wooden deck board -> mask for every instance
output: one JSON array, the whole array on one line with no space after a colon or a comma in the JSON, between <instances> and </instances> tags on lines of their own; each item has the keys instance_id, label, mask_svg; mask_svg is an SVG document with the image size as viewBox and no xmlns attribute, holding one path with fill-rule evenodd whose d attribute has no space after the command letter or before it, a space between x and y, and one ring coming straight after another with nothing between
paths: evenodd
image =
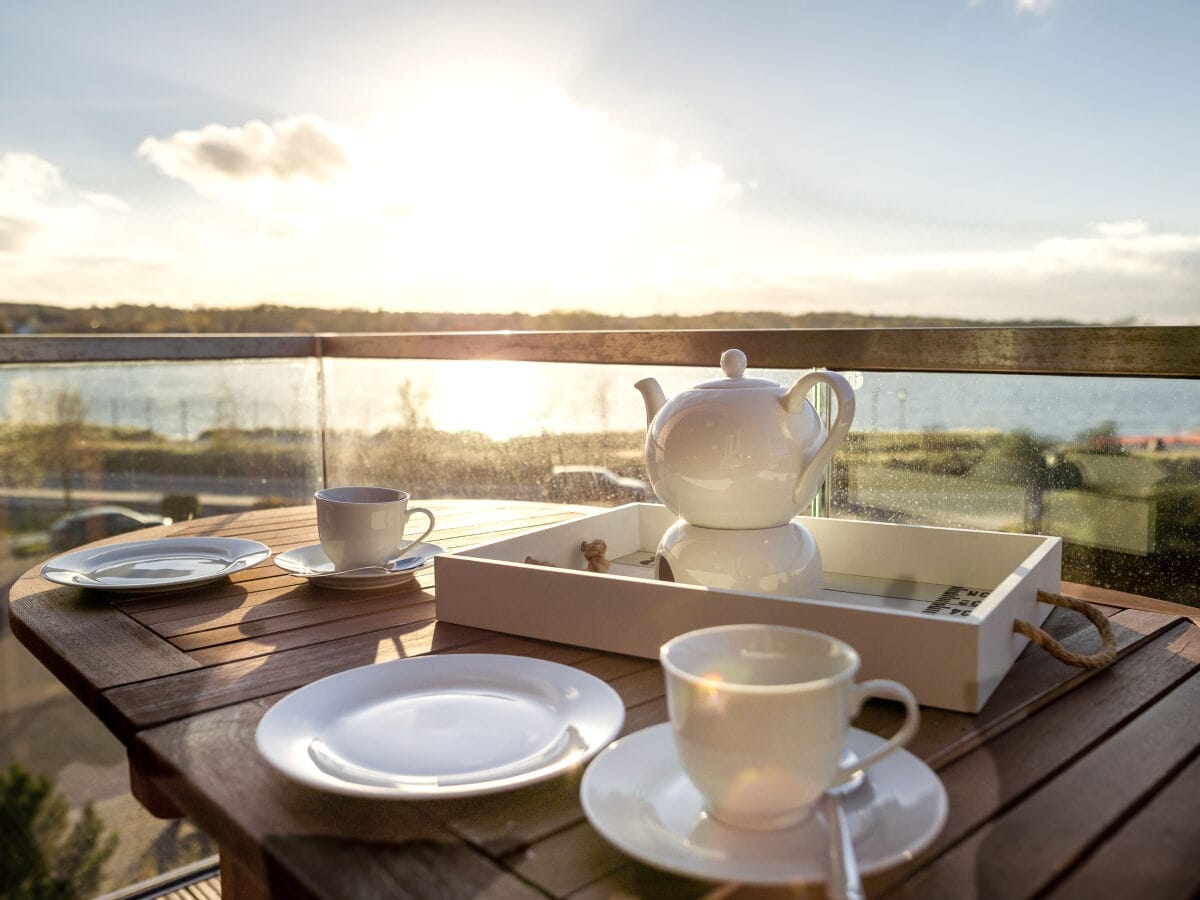
<instances>
[{"instance_id":1,"label":"wooden deck board","mask_svg":"<svg viewBox=\"0 0 1200 900\"><path fill-rule=\"evenodd\" d=\"M219 876L214 876L172 891L161 896L155 900L221 900L221 884Z\"/></svg>"}]
</instances>

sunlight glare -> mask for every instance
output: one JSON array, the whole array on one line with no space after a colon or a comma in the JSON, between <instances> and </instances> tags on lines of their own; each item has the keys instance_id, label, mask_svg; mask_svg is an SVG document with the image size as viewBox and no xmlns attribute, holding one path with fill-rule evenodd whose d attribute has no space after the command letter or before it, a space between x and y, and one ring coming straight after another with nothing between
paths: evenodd
<instances>
[{"instance_id":1,"label":"sunlight glare","mask_svg":"<svg viewBox=\"0 0 1200 900\"><path fill-rule=\"evenodd\" d=\"M549 383L535 364L500 361L464 361L442 367L432 387L429 401L433 417L442 431L477 431L494 440L505 440L521 435L553 431L555 419L553 383Z\"/></svg>"},{"instance_id":2,"label":"sunlight glare","mask_svg":"<svg viewBox=\"0 0 1200 900\"><path fill-rule=\"evenodd\" d=\"M428 86L423 96L407 99L375 117L367 139L368 166L352 188L360 204L373 204L389 224L392 246L406 248L403 262L410 281L454 272L456 281L494 286L497 280L516 287L549 287L571 293L612 284L615 271L647 268L647 252L663 252L655 232L673 230L710 207L736 198L742 189L716 164L685 157L670 140L625 129L598 110L577 103L556 85L532 88L475 81Z\"/></svg>"}]
</instances>

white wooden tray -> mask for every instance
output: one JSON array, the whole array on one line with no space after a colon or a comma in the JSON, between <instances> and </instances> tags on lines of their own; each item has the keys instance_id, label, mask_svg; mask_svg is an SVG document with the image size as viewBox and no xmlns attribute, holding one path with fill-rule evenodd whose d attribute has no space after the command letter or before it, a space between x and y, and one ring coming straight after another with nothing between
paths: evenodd
<instances>
[{"instance_id":1,"label":"white wooden tray","mask_svg":"<svg viewBox=\"0 0 1200 900\"><path fill-rule=\"evenodd\" d=\"M809 517L797 519L814 535L822 554L826 588L820 597L785 598L655 581L651 562L659 539L676 518L660 505L631 504L435 559L437 615L443 621L655 659L662 642L686 631L715 624L757 622L793 625L832 634L853 645L863 658L860 679L886 676L908 684L922 704L969 712L980 710L1028 641L1011 630L1015 619L1041 625L1051 608L1036 601L1037 590L1060 591L1061 538ZM579 543L603 538L614 566L604 575L586 571ZM527 556L553 563L557 568L524 564Z\"/></svg>"}]
</instances>

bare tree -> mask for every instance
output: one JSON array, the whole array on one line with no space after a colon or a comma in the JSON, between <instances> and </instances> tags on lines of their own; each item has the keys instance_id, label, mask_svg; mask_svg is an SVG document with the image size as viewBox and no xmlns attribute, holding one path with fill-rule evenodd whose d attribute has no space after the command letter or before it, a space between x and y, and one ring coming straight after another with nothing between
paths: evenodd
<instances>
[{"instance_id":1,"label":"bare tree","mask_svg":"<svg viewBox=\"0 0 1200 900\"><path fill-rule=\"evenodd\" d=\"M97 456L88 444L84 419L84 402L78 389L68 386L51 386L19 381L12 389L9 407L9 421L0 427L0 459L5 481L11 484L36 485L49 476L55 476L62 487L65 507L73 510L72 483L75 473L89 469Z\"/></svg>"}]
</instances>

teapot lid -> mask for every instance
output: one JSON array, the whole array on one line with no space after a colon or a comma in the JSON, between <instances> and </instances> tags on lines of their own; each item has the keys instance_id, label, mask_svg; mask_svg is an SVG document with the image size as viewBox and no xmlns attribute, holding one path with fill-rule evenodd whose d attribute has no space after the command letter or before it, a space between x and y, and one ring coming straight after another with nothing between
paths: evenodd
<instances>
[{"instance_id":1,"label":"teapot lid","mask_svg":"<svg viewBox=\"0 0 1200 900\"><path fill-rule=\"evenodd\" d=\"M747 358L744 352L738 349L728 349L721 354L720 365L726 377L703 382L694 387L702 389L761 388L767 387L778 388L777 382L762 378L748 378L743 376L747 365Z\"/></svg>"}]
</instances>

